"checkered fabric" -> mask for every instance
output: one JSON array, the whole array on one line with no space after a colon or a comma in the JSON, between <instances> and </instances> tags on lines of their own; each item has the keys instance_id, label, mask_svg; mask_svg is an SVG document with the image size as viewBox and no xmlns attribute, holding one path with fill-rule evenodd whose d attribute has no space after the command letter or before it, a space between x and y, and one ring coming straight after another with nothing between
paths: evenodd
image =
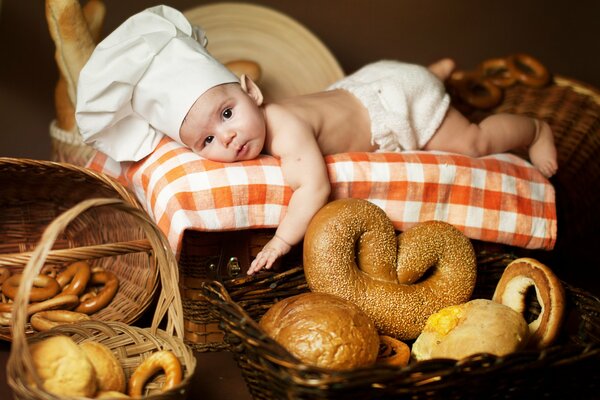
<instances>
[{"instance_id":1,"label":"checkered fabric","mask_svg":"<svg viewBox=\"0 0 600 400\"><path fill-rule=\"evenodd\" d=\"M515 155L505 154L475 158L450 153L416 151L397 153L345 153L325 157L332 186L331 199L358 198L369 200L383 209L400 232L422 221L440 220L453 224L470 238L532 249L553 249L556 239L557 228L554 187L532 165ZM151 155L138 162L117 162L98 152L87 166L112 176L134 192L148 212L167 236L173 250L179 254L183 234L186 229L205 231L222 231L276 227L285 214L292 191L285 183L278 159L268 156L261 156L255 160L227 164L205 160L166 137Z\"/></svg>"}]
</instances>

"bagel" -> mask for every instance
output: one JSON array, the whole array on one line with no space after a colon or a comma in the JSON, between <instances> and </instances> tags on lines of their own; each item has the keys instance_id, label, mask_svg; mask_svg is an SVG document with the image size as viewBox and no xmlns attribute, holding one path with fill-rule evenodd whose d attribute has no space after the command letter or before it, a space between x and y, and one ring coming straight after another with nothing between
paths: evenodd
<instances>
[{"instance_id":1,"label":"bagel","mask_svg":"<svg viewBox=\"0 0 600 400\"><path fill-rule=\"evenodd\" d=\"M408 345L405 343L389 336L381 335L380 338L380 351L377 360L378 363L403 367L404 366L408 365L410 359L411 351Z\"/></svg>"},{"instance_id":2,"label":"bagel","mask_svg":"<svg viewBox=\"0 0 600 400\"><path fill-rule=\"evenodd\" d=\"M141 397L145 385L148 379L158 372L164 371L165 375L165 380L162 387L162 391L168 390L178 385L182 379L182 368L180 362L173 352L165 350L161 350L154 353L142 362L134 371L129 380L128 395L132 397Z\"/></svg>"},{"instance_id":3,"label":"bagel","mask_svg":"<svg viewBox=\"0 0 600 400\"><path fill-rule=\"evenodd\" d=\"M304 271L309 288L313 291L334 294L354 303L374 320L380 334L394 337L400 340L414 339L418 336L430 315L442 308L468 301L475 286L476 274L476 261L474 249L469 239L452 225L437 221L423 222L397 236L391 222L382 209L363 199L342 199L327 203L311 220L304 239Z\"/></svg>"},{"instance_id":4,"label":"bagel","mask_svg":"<svg viewBox=\"0 0 600 400\"><path fill-rule=\"evenodd\" d=\"M29 300L33 302L43 301L52 298L60 291L60 287L57 281L48 275L40 274L34 278L32 287L30 293ZM7 278L2 285L2 293L7 297L14 300L16 296L23 274L19 273L18 274L14 274Z\"/></svg>"},{"instance_id":5,"label":"bagel","mask_svg":"<svg viewBox=\"0 0 600 400\"><path fill-rule=\"evenodd\" d=\"M540 313L535 320L528 323L530 336L529 346L540 349L548 346L555 340L559 333L565 310L565 292L562 284L550 268L534 259L530 258L520 258L511 262L504 271L498 283L492 299L510 307L520 313L524 314L526 309L526 295L528 288L534 287L537 299L541 309Z\"/></svg>"}]
</instances>

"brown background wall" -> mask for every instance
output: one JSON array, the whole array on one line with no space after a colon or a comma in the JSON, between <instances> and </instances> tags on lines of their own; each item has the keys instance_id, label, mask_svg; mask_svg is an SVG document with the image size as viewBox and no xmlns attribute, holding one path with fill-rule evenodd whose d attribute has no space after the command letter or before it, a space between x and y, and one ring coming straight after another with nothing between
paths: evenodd
<instances>
[{"instance_id":1,"label":"brown background wall","mask_svg":"<svg viewBox=\"0 0 600 400\"><path fill-rule=\"evenodd\" d=\"M600 44L598 30L600 2L593 0L506 0L500 1L460 0L255 0L250 3L266 5L292 16L316 34L335 55L346 72L350 72L368 62L383 58L393 58L425 64L444 56L454 57L462 68L472 68L483 59L518 52L528 52L543 61L551 71L587 82L600 87ZM0 121L2 125L0 135L0 155L46 159L50 157L49 123L53 118L53 90L58 74L53 57L54 45L48 33L42 0L0 0ZM147 7L159 4L161 0L104 0L108 11L104 33L110 32L129 16ZM201 0L164 0L163 3L183 10L210 2Z\"/></svg>"}]
</instances>

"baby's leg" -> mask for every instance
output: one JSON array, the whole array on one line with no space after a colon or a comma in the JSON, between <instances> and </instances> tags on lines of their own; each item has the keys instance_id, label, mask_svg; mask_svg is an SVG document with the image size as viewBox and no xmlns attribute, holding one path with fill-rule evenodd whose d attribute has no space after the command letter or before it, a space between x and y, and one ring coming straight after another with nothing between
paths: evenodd
<instances>
[{"instance_id":1,"label":"baby's leg","mask_svg":"<svg viewBox=\"0 0 600 400\"><path fill-rule=\"evenodd\" d=\"M428 69L434 74L442 81L444 81L449 78L451 74L455 68L455 63L452 59L448 58L444 58L428 66Z\"/></svg>"},{"instance_id":2,"label":"baby's leg","mask_svg":"<svg viewBox=\"0 0 600 400\"><path fill-rule=\"evenodd\" d=\"M545 176L550 177L557 171L557 157L552 132L547 123L523 116L511 114L496 114L486 118L478 124L472 123L458 111L451 106L442 124L430 141L425 146L425 150L437 150L453 152L475 157L505 152L528 146L531 161Z\"/></svg>"}]
</instances>

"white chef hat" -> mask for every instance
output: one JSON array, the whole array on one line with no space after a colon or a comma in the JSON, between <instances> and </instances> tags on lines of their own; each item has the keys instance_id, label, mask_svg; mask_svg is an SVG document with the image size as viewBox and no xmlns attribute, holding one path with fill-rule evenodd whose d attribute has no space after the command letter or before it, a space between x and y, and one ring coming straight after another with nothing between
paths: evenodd
<instances>
[{"instance_id":1,"label":"white chef hat","mask_svg":"<svg viewBox=\"0 0 600 400\"><path fill-rule=\"evenodd\" d=\"M206 40L203 32L196 27L192 27L183 14L170 7L162 5L147 9L129 18L99 44L80 73L77 91L76 118L80 133L85 141L117 161L136 161L153 152L164 134L181 143L179 132L182 121L197 98L210 88L224 83L239 82L238 78L208 53L204 47Z\"/></svg>"}]
</instances>

